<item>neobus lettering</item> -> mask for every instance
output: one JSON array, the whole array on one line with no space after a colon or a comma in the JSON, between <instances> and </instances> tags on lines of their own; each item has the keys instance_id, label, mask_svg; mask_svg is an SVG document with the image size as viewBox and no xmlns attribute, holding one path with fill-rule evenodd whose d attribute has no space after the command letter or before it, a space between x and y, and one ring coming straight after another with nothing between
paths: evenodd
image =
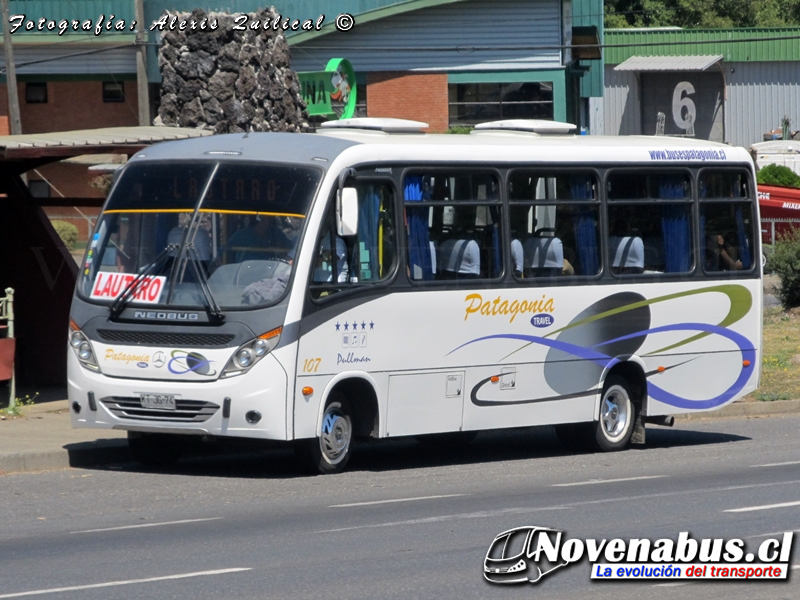
<instances>
[{"instance_id":1,"label":"neobus lettering","mask_svg":"<svg viewBox=\"0 0 800 600\"><path fill-rule=\"evenodd\" d=\"M541 299L533 300L529 301L525 300L521 301L515 300L509 302L508 300L498 296L493 300L488 300L484 301L481 294L475 293L466 295L465 301L469 303L465 312L465 322L472 313L479 313L484 316L510 315L509 322L513 322L517 315L521 313L541 313L545 312L550 313L554 312L554 300L543 294Z\"/></svg>"}]
</instances>

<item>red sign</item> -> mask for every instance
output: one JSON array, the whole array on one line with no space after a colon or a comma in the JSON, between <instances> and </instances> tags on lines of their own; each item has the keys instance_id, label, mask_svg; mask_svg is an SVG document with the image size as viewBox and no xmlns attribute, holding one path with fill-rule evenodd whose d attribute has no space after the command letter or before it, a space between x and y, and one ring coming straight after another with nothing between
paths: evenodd
<instances>
[{"instance_id":1,"label":"red sign","mask_svg":"<svg viewBox=\"0 0 800 600\"><path fill-rule=\"evenodd\" d=\"M99 272L91 293L91 298L102 299L116 299L135 278L133 274L107 272ZM134 300L139 302L153 304L157 303L166 281L166 277L162 276L144 277L137 285L137 290L134 296Z\"/></svg>"}]
</instances>

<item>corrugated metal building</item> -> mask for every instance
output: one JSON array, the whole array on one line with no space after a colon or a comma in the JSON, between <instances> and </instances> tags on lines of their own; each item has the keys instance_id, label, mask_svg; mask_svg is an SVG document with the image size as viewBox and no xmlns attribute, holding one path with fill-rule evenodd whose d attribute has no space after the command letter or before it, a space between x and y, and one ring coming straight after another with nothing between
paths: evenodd
<instances>
[{"instance_id":1,"label":"corrugated metal building","mask_svg":"<svg viewBox=\"0 0 800 600\"><path fill-rule=\"evenodd\" d=\"M606 30L605 35L605 98L591 101L596 112L602 112L604 121L602 129L592 130L613 135L654 134L659 126L658 113L664 114L662 128L667 135L687 135L690 115L696 137L717 140L744 147L763 140L765 133L780 127L783 117L791 118L793 129L800 129L800 28L771 28L767 29L706 30L663 29L659 30Z\"/></svg>"}]
</instances>

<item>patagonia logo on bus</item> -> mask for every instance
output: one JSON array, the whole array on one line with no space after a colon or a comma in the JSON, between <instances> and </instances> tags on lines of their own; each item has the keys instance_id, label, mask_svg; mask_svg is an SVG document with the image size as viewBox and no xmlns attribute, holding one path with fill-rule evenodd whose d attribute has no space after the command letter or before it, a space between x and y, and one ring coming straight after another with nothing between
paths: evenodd
<instances>
[{"instance_id":1,"label":"patagonia logo on bus","mask_svg":"<svg viewBox=\"0 0 800 600\"><path fill-rule=\"evenodd\" d=\"M467 294L464 300L468 303L465 310L465 322L471 315L492 316L500 316L508 319L510 323L514 321L518 314L532 313L537 316L542 316L543 313L551 313L555 311L554 299L543 294L540 299L520 300L516 299L510 300L499 295L492 299L484 299L480 293Z\"/></svg>"},{"instance_id":2,"label":"patagonia logo on bus","mask_svg":"<svg viewBox=\"0 0 800 600\"><path fill-rule=\"evenodd\" d=\"M536 314L531 319L531 324L535 327L539 328L543 328L548 327L554 324L554 319L553 315L547 314Z\"/></svg>"}]
</instances>

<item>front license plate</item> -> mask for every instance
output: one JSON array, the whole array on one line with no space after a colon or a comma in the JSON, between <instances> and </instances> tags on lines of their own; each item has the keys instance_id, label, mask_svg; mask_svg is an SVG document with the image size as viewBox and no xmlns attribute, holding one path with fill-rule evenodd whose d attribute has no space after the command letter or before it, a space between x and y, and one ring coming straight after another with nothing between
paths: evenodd
<instances>
[{"instance_id":1,"label":"front license plate","mask_svg":"<svg viewBox=\"0 0 800 600\"><path fill-rule=\"evenodd\" d=\"M165 410L176 410L176 403L174 395L158 394L140 394L140 399L142 408Z\"/></svg>"}]
</instances>

